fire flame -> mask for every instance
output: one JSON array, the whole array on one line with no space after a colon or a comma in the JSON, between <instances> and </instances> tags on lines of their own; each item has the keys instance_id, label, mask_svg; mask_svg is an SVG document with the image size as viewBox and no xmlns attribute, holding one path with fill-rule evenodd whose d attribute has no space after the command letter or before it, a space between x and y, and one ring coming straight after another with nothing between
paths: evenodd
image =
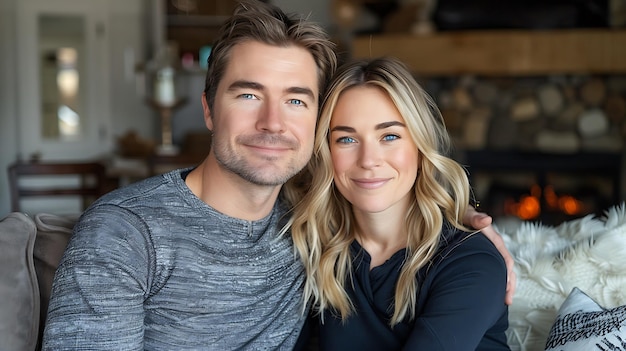
<instances>
[{"instance_id":1,"label":"fire flame","mask_svg":"<svg viewBox=\"0 0 626 351\"><path fill-rule=\"evenodd\" d=\"M530 188L530 194L522 195L518 202L511 199L505 200L504 206L506 214L513 214L523 220L529 220L537 218L541 213L541 201L542 193L547 207L552 210L560 211L568 215L577 215L582 214L584 210L584 206L581 201L570 195L565 195L561 196L557 195L552 186L546 186L543 190L536 184Z\"/></svg>"}]
</instances>

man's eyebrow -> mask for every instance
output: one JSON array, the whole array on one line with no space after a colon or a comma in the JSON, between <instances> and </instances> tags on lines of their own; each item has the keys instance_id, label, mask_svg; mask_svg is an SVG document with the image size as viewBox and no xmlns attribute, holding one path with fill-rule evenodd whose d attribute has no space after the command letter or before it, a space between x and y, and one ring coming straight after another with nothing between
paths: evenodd
<instances>
[{"instance_id":1,"label":"man's eyebrow","mask_svg":"<svg viewBox=\"0 0 626 351\"><path fill-rule=\"evenodd\" d=\"M229 91L245 88L249 89L258 90L263 90L264 86L261 84L257 82L243 80L240 80L233 82L228 88Z\"/></svg>"},{"instance_id":2,"label":"man's eyebrow","mask_svg":"<svg viewBox=\"0 0 626 351\"><path fill-rule=\"evenodd\" d=\"M300 94L308 96L312 101L316 101L315 95L311 89L304 87L291 87L287 89L288 94L289 93Z\"/></svg>"},{"instance_id":3,"label":"man's eyebrow","mask_svg":"<svg viewBox=\"0 0 626 351\"><path fill-rule=\"evenodd\" d=\"M240 89L251 89L259 91L264 90L265 86L263 84L253 81L239 80L232 83L228 88L229 91ZM308 96L312 100L316 102L315 95L311 89L304 87L290 87L286 89L286 93L299 94Z\"/></svg>"}]
</instances>

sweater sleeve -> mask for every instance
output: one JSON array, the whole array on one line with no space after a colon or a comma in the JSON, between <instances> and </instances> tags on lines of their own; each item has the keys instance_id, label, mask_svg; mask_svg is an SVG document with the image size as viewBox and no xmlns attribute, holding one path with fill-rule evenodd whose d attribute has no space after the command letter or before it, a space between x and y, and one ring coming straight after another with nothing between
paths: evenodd
<instances>
[{"instance_id":1,"label":"sweater sleeve","mask_svg":"<svg viewBox=\"0 0 626 351\"><path fill-rule=\"evenodd\" d=\"M479 234L474 234L457 243L428 273L419 298L423 300L421 311L417 311L417 318L412 331L403 349L408 350L474 350L483 348L494 349L508 349L502 340L491 340L487 332L495 326L500 326L503 332L508 326L505 301L506 278L506 267L503 259L487 238Z\"/></svg>"},{"instance_id":2,"label":"sweater sleeve","mask_svg":"<svg viewBox=\"0 0 626 351\"><path fill-rule=\"evenodd\" d=\"M74 228L74 232L55 275L43 342L43 350L143 350L144 316L143 302L149 292L150 274L154 267L153 251L148 231L140 219L129 212L113 205L102 205L85 212Z\"/></svg>"}]
</instances>

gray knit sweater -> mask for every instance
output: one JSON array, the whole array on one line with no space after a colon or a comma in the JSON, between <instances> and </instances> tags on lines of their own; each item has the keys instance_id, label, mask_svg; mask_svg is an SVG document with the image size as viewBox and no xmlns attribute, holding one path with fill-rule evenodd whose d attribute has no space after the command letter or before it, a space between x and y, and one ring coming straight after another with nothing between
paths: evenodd
<instances>
[{"instance_id":1,"label":"gray knit sweater","mask_svg":"<svg viewBox=\"0 0 626 351\"><path fill-rule=\"evenodd\" d=\"M301 301L304 279L302 265L294 255L291 238L277 235L285 219L286 208L278 202L269 216L258 221L246 221L226 216L209 207L192 193L183 181L187 171L178 170L133 184L104 196L85 212L74 229L74 233L55 276L44 339L44 350L275 350L292 349L302 328Z\"/></svg>"}]
</instances>

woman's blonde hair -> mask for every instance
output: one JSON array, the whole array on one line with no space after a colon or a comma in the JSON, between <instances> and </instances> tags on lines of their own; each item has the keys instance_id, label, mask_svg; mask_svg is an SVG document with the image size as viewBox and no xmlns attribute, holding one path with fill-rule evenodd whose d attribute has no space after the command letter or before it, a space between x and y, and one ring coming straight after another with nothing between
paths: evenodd
<instances>
[{"instance_id":1,"label":"woman's blonde hair","mask_svg":"<svg viewBox=\"0 0 626 351\"><path fill-rule=\"evenodd\" d=\"M355 239L353 232L354 221L351 205L338 191L334 185L332 164L329 146L329 126L333 111L342 93L351 88L365 85L378 87L387 93L404 119L411 136L419 152L419 169L410 206L406 214L406 258L396 287L393 317L389 325L394 325L407 317L414 318L416 299L418 289L416 275L419 269L428 264L438 247L443 226L449 224L463 230L468 230L461 223L469 201L469 183L465 169L455 161L447 156L450 151L450 140L441 115L429 95L421 88L405 65L393 58L380 58L372 60L352 62L342 67L332 81L322 107L316 133L314 154L306 169L312 177L307 184L308 190L295 207L290 223L294 245L304 264L307 277L304 294L305 301L312 302L319 312L328 309L346 319L353 311L353 306L346 293L346 286L351 280L351 265L350 244Z\"/></svg>"}]
</instances>

